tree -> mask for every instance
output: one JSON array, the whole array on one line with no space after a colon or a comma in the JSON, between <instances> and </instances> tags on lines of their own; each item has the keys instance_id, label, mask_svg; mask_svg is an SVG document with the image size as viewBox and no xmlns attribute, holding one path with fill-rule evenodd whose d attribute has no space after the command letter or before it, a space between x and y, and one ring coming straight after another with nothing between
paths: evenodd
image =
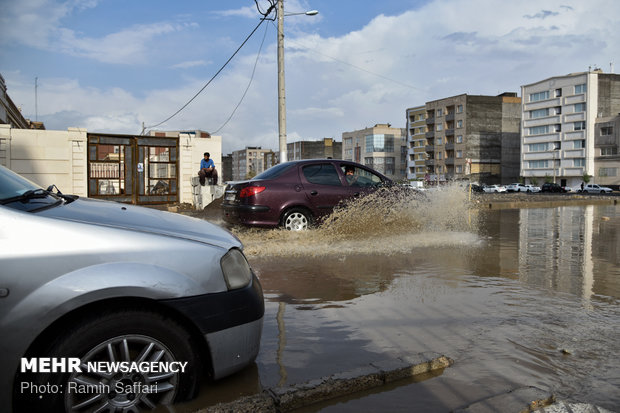
<instances>
[{"instance_id":1,"label":"tree","mask_svg":"<svg viewBox=\"0 0 620 413\"><path fill-rule=\"evenodd\" d=\"M535 186L539 185L538 184L538 178L534 177L531 177L530 179L530 183Z\"/></svg>"},{"instance_id":2,"label":"tree","mask_svg":"<svg viewBox=\"0 0 620 413\"><path fill-rule=\"evenodd\" d=\"M550 177L550 176L546 174L544 179L545 183L552 183L553 181L552 177Z\"/></svg>"},{"instance_id":3,"label":"tree","mask_svg":"<svg viewBox=\"0 0 620 413\"><path fill-rule=\"evenodd\" d=\"M583 181L586 185L587 184L589 183L591 178L592 178L592 176L586 173L585 172L583 176L582 179L583 177Z\"/></svg>"}]
</instances>

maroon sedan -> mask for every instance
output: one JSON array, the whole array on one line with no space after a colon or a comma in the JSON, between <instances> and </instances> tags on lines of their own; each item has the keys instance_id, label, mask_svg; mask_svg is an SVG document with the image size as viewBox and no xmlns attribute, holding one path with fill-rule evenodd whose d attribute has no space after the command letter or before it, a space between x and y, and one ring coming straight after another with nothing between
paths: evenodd
<instances>
[{"instance_id":1,"label":"maroon sedan","mask_svg":"<svg viewBox=\"0 0 620 413\"><path fill-rule=\"evenodd\" d=\"M390 179L372 169L354 162L330 159L292 161L277 165L249 180L229 183L226 188L222 206L225 221L232 224L242 224L250 226L276 227L280 225L289 230L304 230L321 218L329 214L337 204L346 199L372 191L381 186L393 184Z\"/></svg>"}]
</instances>

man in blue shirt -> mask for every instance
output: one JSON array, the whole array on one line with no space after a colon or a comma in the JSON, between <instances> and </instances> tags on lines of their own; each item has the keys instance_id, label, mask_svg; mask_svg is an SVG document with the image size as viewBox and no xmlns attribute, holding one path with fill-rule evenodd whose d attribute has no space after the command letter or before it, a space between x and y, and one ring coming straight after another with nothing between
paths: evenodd
<instances>
[{"instance_id":1,"label":"man in blue shirt","mask_svg":"<svg viewBox=\"0 0 620 413\"><path fill-rule=\"evenodd\" d=\"M210 153L205 151L203 158L200 163L200 170L198 173L200 183L203 187L205 184L206 178L212 178L212 184L217 186L218 177L217 170L216 172L214 161L210 157Z\"/></svg>"}]
</instances>

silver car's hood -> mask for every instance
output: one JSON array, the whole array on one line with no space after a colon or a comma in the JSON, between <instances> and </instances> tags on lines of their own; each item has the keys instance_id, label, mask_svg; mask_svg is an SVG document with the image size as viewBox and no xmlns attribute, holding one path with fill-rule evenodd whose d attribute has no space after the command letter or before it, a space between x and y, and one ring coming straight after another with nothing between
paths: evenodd
<instances>
[{"instance_id":1,"label":"silver car's hood","mask_svg":"<svg viewBox=\"0 0 620 413\"><path fill-rule=\"evenodd\" d=\"M128 229L186 239L218 246L227 249L234 247L242 248L239 240L227 231L206 221L168 212L114 202L97 200L85 198L79 198L72 202L36 213L38 215L84 223L124 229Z\"/></svg>"}]
</instances>

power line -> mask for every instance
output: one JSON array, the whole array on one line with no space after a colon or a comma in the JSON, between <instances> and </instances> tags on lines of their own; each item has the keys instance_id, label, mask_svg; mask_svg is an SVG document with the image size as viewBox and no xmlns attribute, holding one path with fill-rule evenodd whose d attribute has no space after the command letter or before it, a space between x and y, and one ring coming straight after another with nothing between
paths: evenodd
<instances>
[{"instance_id":1,"label":"power line","mask_svg":"<svg viewBox=\"0 0 620 413\"><path fill-rule=\"evenodd\" d=\"M423 91L423 89L410 85L377 73L371 71L347 62L325 54L318 51L314 49L311 49L299 43L289 39L286 41L296 45L300 48L317 54L321 56L325 57L334 61L351 67L369 74L379 77L383 79L400 85L408 88ZM272 21L272 25L277 28Z\"/></svg>"},{"instance_id":2,"label":"power line","mask_svg":"<svg viewBox=\"0 0 620 413\"><path fill-rule=\"evenodd\" d=\"M211 133L213 135L217 134L221 129L225 127L232 118L244 99L253 81L256 69L259 59L269 26L265 26L265 32L258 52L256 58L253 68L250 80L241 98L236 106L230 115L227 119L218 129Z\"/></svg>"},{"instance_id":3,"label":"power line","mask_svg":"<svg viewBox=\"0 0 620 413\"><path fill-rule=\"evenodd\" d=\"M187 107L193 100L201 94L204 90L223 70L253 35L260 26L265 20L271 20L267 17L271 12L271 11L276 7L272 4L268 10L264 13L260 12L263 16L258 24L246 38L242 43L231 56L223 65L203 87L186 103L178 110L173 114L164 120L154 125L149 126L142 129L141 135L143 135L146 129L151 129L159 126L165 123L174 117Z\"/></svg>"}]
</instances>

